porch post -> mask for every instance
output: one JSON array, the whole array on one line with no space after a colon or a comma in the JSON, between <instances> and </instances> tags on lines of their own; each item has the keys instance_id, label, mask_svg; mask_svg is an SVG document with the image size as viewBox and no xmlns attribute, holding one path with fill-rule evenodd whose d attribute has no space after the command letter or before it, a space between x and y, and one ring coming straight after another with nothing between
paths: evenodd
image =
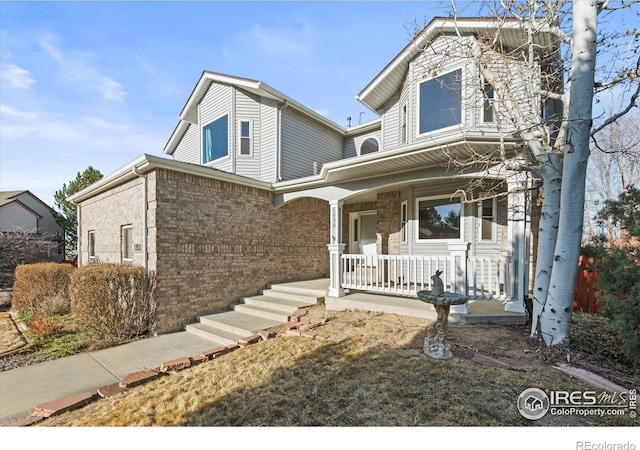
<instances>
[{"instance_id":1,"label":"porch post","mask_svg":"<svg viewBox=\"0 0 640 450\"><path fill-rule=\"evenodd\" d=\"M341 256L346 245L342 243L342 210L343 200L329 200L330 210L330 242L327 246L330 254L330 284L328 292L328 296L333 297L341 297L345 295L344 291L341 286L342 282L342 265Z\"/></svg>"},{"instance_id":2,"label":"porch post","mask_svg":"<svg viewBox=\"0 0 640 450\"><path fill-rule=\"evenodd\" d=\"M509 256L515 259L515 280L513 280L515 285L513 290L515 298L505 304L505 311L520 313L525 313L526 309L524 303L524 298L527 291L526 280L526 273L528 265L528 255L525 246L526 241L525 230L527 211L527 204L526 200L527 190L527 181L525 175L520 173L508 180L508 241L511 248Z\"/></svg>"},{"instance_id":3,"label":"porch post","mask_svg":"<svg viewBox=\"0 0 640 450\"><path fill-rule=\"evenodd\" d=\"M469 243L467 242L450 244L447 246L452 259L452 268L451 280L454 291L456 293L464 295L468 295L467 278L467 274L468 264L467 266ZM463 304L457 305L452 305L450 311L459 314L469 314L469 303L468 301Z\"/></svg>"}]
</instances>

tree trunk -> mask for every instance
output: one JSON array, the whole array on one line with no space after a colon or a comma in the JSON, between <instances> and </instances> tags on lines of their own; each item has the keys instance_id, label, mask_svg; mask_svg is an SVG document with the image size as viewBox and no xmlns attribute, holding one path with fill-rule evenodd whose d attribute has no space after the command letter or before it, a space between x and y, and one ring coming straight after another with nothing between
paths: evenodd
<instances>
[{"instance_id":1,"label":"tree trunk","mask_svg":"<svg viewBox=\"0 0 640 450\"><path fill-rule=\"evenodd\" d=\"M544 156L546 161L539 157L541 168L540 173L543 182L542 189L543 201L541 206L538 238L535 281L533 291L533 303L531 337L536 339L544 345L539 329L539 320L547 298L552 270L554 253L558 232L560 212L561 187L562 179L561 173L562 169L561 158L556 154L550 153Z\"/></svg>"},{"instance_id":2,"label":"tree trunk","mask_svg":"<svg viewBox=\"0 0 640 450\"><path fill-rule=\"evenodd\" d=\"M595 0L574 0L572 7L573 13L572 61L569 111L568 116L569 125L566 145L564 150L559 228L548 295L539 319L539 336L547 346L568 344L571 318L580 251L584 216L584 206L587 162L590 152L589 146L592 123L592 107L596 54L597 22L597 5Z\"/></svg>"}]
</instances>

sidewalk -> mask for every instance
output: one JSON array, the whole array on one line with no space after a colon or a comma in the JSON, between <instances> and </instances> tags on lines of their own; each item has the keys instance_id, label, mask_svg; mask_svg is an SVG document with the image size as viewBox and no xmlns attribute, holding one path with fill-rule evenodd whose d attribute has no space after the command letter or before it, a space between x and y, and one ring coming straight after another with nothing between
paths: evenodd
<instances>
[{"instance_id":1,"label":"sidewalk","mask_svg":"<svg viewBox=\"0 0 640 450\"><path fill-rule=\"evenodd\" d=\"M99 388L118 382L131 373L159 368L165 362L184 357L190 357L219 346L219 343L185 332L180 332L154 337L119 346L93 352L85 353L7 371L0 372L0 423L16 418L21 418L29 415L29 410L37 405L87 391L94 391Z\"/></svg>"}]
</instances>

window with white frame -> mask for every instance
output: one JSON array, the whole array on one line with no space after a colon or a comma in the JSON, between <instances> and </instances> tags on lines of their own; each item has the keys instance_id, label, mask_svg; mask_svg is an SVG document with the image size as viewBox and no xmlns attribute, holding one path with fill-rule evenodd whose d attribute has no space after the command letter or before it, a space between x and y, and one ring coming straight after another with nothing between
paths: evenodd
<instances>
[{"instance_id":1,"label":"window with white frame","mask_svg":"<svg viewBox=\"0 0 640 450\"><path fill-rule=\"evenodd\" d=\"M407 229L408 223L408 204L406 200L401 203L401 243L407 243L408 233Z\"/></svg>"},{"instance_id":2,"label":"window with white frame","mask_svg":"<svg viewBox=\"0 0 640 450\"><path fill-rule=\"evenodd\" d=\"M372 137L371 137L362 142L362 143L360 147L360 155L361 155L378 152L379 148L379 144L377 139Z\"/></svg>"},{"instance_id":3,"label":"window with white frame","mask_svg":"<svg viewBox=\"0 0 640 450\"><path fill-rule=\"evenodd\" d=\"M462 206L461 197L448 197L430 198L420 198L416 200L417 206L418 225L417 230L417 241L423 241L449 239L462 239L461 219L462 215Z\"/></svg>"},{"instance_id":4,"label":"window with white frame","mask_svg":"<svg viewBox=\"0 0 640 450\"><path fill-rule=\"evenodd\" d=\"M480 228L481 226L480 235L482 241L495 241L496 207L496 198L483 199L480 204Z\"/></svg>"},{"instance_id":5,"label":"window with white frame","mask_svg":"<svg viewBox=\"0 0 640 450\"><path fill-rule=\"evenodd\" d=\"M482 121L486 123L494 122L494 92L493 88L489 83L485 83L483 90L483 116Z\"/></svg>"},{"instance_id":6,"label":"window with white frame","mask_svg":"<svg viewBox=\"0 0 640 450\"><path fill-rule=\"evenodd\" d=\"M462 123L462 69L459 69L420 83L419 88L419 119L418 128L419 134L423 134L436 130L458 125Z\"/></svg>"},{"instance_id":7,"label":"window with white frame","mask_svg":"<svg viewBox=\"0 0 640 450\"><path fill-rule=\"evenodd\" d=\"M202 129L202 163L205 164L219 158L228 156L228 145L229 141L228 134L228 114L221 117L206 125Z\"/></svg>"},{"instance_id":8,"label":"window with white frame","mask_svg":"<svg viewBox=\"0 0 640 450\"><path fill-rule=\"evenodd\" d=\"M242 156L252 156L252 125L251 121L247 120L239 120L239 154Z\"/></svg>"},{"instance_id":9,"label":"window with white frame","mask_svg":"<svg viewBox=\"0 0 640 450\"><path fill-rule=\"evenodd\" d=\"M91 259L95 259L95 231L89 231L88 234L88 240L87 238L88 246L88 257Z\"/></svg>"},{"instance_id":10,"label":"window with white frame","mask_svg":"<svg viewBox=\"0 0 640 450\"><path fill-rule=\"evenodd\" d=\"M407 106L408 105L404 104L402 109L401 122L401 127L400 134L401 144L406 144L408 140L407 137L408 137L407 132L408 134L407 123Z\"/></svg>"},{"instance_id":11,"label":"window with white frame","mask_svg":"<svg viewBox=\"0 0 640 450\"><path fill-rule=\"evenodd\" d=\"M122 262L131 262L133 259L133 229L132 225L126 225L121 228L121 246Z\"/></svg>"}]
</instances>

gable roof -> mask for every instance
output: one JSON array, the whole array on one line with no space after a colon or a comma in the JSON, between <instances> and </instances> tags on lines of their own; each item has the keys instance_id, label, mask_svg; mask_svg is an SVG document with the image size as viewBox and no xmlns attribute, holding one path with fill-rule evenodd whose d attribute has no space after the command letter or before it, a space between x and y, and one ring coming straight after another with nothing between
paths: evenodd
<instances>
[{"instance_id":1,"label":"gable roof","mask_svg":"<svg viewBox=\"0 0 640 450\"><path fill-rule=\"evenodd\" d=\"M259 96L271 99L288 105L314 120L342 134L346 132L344 128L309 108L273 88L261 81L208 71L204 71L179 115L180 121L173 132L163 150L164 153L172 155L190 124L198 124L198 106L206 94L211 84L216 83L234 86Z\"/></svg>"},{"instance_id":2,"label":"gable roof","mask_svg":"<svg viewBox=\"0 0 640 450\"><path fill-rule=\"evenodd\" d=\"M508 48L515 48L527 41L527 30L522 22L516 19L505 19L493 17L487 18L451 18L435 17L412 40L355 98L374 111L378 111L388 99L400 89L408 70L410 61L432 43L437 37L448 34L476 35L499 29L501 33L500 38L503 45ZM543 32L535 37L539 45L546 46L551 44L550 29L535 30Z\"/></svg>"},{"instance_id":3,"label":"gable roof","mask_svg":"<svg viewBox=\"0 0 640 450\"><path fill-rule=\"evenodd\" d=\"M37 199L38 198L32 195L29 191L23 190L21 191L4 191L0 192L0 207L10 204L14 203L22 207L40 219L44 217L22 202L16 197L24 193L29 193L33 197Z\"/></svg>"}]
</instances>

